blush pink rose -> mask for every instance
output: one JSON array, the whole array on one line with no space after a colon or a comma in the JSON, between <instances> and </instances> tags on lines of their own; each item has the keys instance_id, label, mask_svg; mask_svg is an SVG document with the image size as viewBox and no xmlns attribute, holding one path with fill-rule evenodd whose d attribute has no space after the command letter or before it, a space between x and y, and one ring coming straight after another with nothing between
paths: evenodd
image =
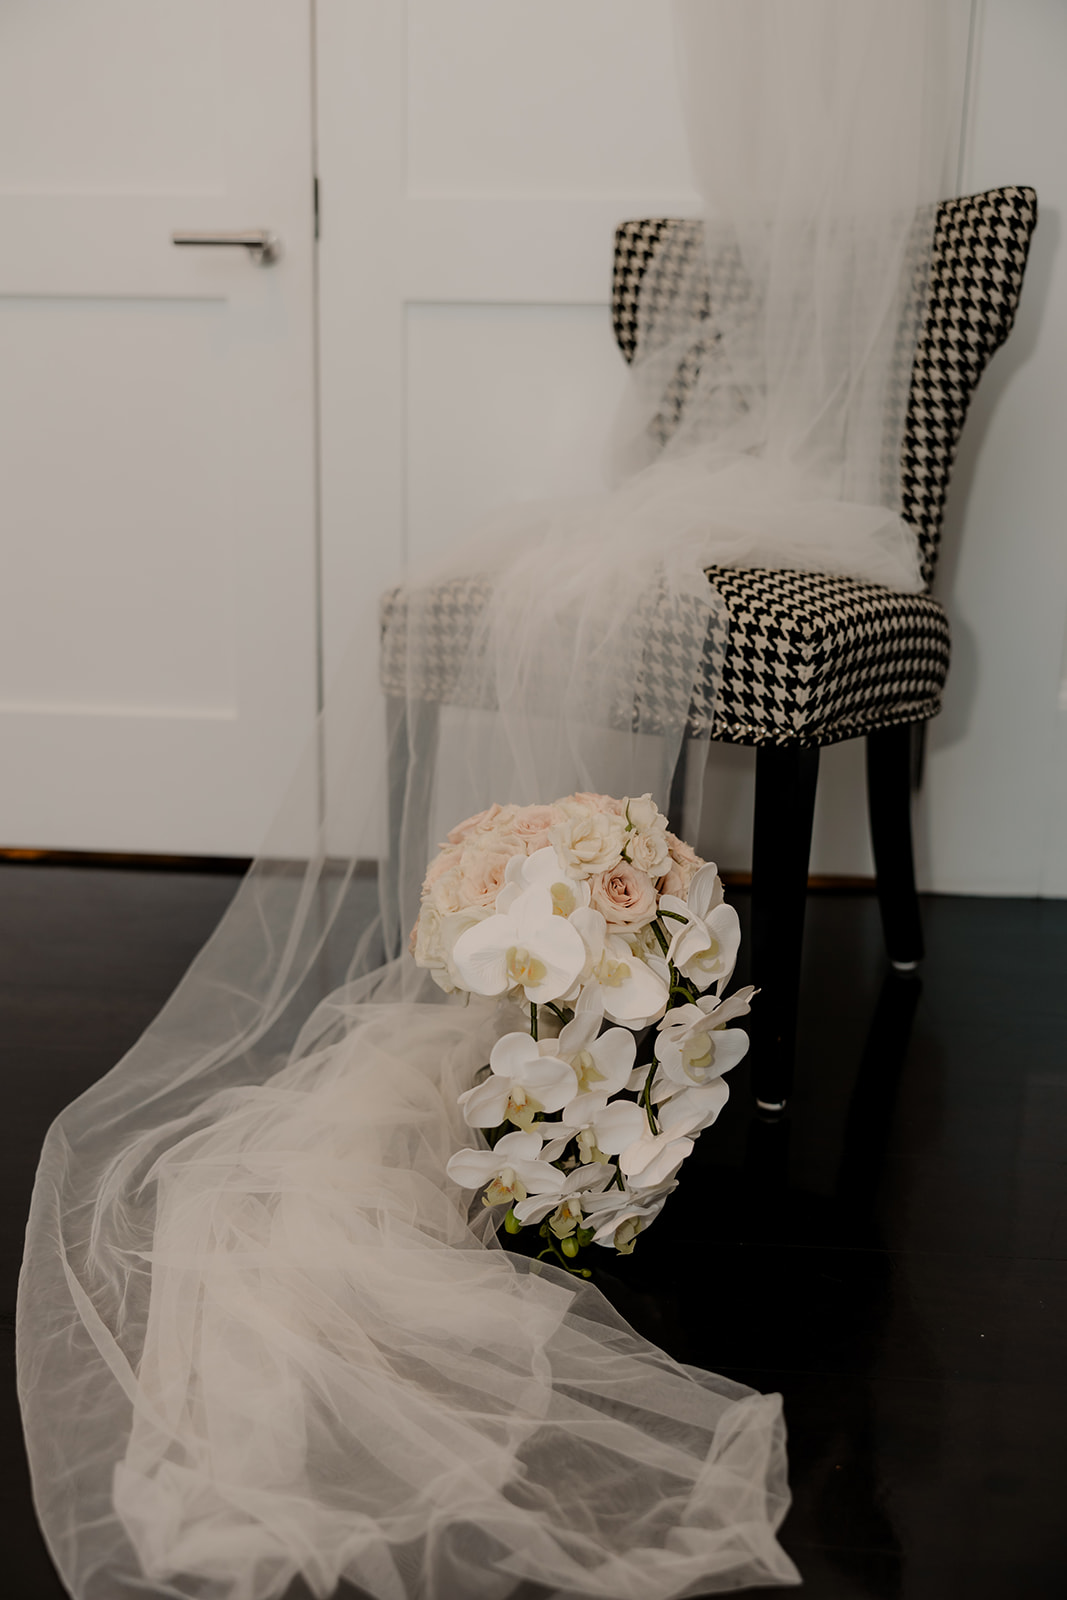
<instances>
[{"instance_id":1,"label":"blush pink rose","mask_svg":"<svg viewBox=\"0 0 1067 1600\"><path fill-rule=\"evenodd\" d=\"M610 796L589 792L579 792L569 797L580 804L598 812L620 816L624 815L625 808L621 801Z\"/></svg>"},{"instance_id":2,"label":"blush pink rose","mask_svg":"<svg viewBox=\"0 0 1067 1600\"><path fill-rule=\"evenodd\" d=\"M492 907L505 882L505 872L512 853L469 845L464 850L461 870L460 897L462 907Z\"/></svg>"},{"instance_id":3,"label":"blush pink rose","mask_svg":"<svg viewBox=\"0 0 1067 1600\"><path fill-rule=\"evenodd\" d=\"M693 875L704 862L689 844L667 830L665 837L670 856L667 872L658 882L659 893L672 895L683 900L687 898L689 888Z\"/></svg>"},{"instance_id":4,"label":"blush pink rose","mask_svg":"<svg viewBox=\"0 0 1067 1600\"><path fill-rule=\"evenodd\" d=\"M616 866L598 874L590 879L591 906L603 915L609 927L633 929L647 925L655 917L658 901L655 887L650 877L623 860Z\"/></svg>"},{"instance_id":5,"label":"blush pink rose","mask_svg":"<svg viewBox=\"0 0 1067 1600\"><path fill-rule=\"evenodd\" d=\"M694 851L690 845L667 830L665 837L671 857L676 863L687 865L694 871L700 866L704 864L703 859Z\"/></svg>"},{"instance_id":6,"label":"blush pink rose","mask_svg":"<svg viewBox=\"0 0 1067 1600\"><path fill-rule=\"evenodd\" d=\"M517 809L515 814L495 837L501 848L510 848L516 853L532 854L550 843L548 830L563 820L563 814L556 805L533 805Z\"/></svg>"},{"instance_id":7,"label":"blush pink rose","mask_svg":"<svg viewBox=\"0 0 1067 1600\"><path fill-rule=\"evenodd\" d=\"M432 887L445 872L459 864L461 852L458 847L453 846L448 848L443 847L437 857L429 864L422 888L423 895L428 894Z\"/></svg>"},{"instance_id":8,"label":"blush pink rose","mask_svg":"<svg viewBox=\"0 0 1067 1600\"><path fill-rule=\"evenodd\" d=\"M509 820L517 809L512 805L502 806L495 801L489 808L470 817L450 831L447 837L447 842L454 845L461 844L474 832L485 833L495 831L499 825Z\"/></svg>"},{"instance_id":9,"label":"blush pink rose","mask_svg":"<svg viewBox=\"0 0 1067 1600\"><path fill-rule=\"evenodd\" d=\"M680 863L672 859L668 871L658 882L658 893L671 895L683 900L687 899L689 887L696 868L686 863Z\"/></svg>"}]
</instances>

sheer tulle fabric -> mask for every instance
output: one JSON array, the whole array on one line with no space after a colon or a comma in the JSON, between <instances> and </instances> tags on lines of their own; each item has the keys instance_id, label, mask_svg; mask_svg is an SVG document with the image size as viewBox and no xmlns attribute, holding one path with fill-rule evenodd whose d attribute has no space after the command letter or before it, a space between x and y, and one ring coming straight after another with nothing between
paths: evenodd
<instances>
[{"instance_id":1,"label":"sheer tulle fabric","mask_svg":"<svg viewBox=\"0 0 1067 1600\"><path fill-rule=\"evenodd\" d=\"M342 1575L376 1596L505 1596L524 1580L549 1592L641 1597L702 1591L716 1569L751 1581L792 1575L771 1531L786 1507L779 1401L679 1367L629 1331L596 1292L488 1248L467 1223L466 1202L445 1180L445 1160L467 1137L454 1101L492 1042L485 1018L460 1009L370 1004L347 1007L345 1043L311 1050L262 1089L225 1094L188 1128L172 1128L147 1175L155 1194L145 1349L137 1377L132 1433L114 1482L115 1511L137 1556L125 1575L132 1588L139 1568L159 1583L181 1572L199 1574L198 1593L246 1598L281 1593L299 1571L317 1595L329 1595ZM122 1594L123 1570L112 1567L99 1593Z\"/></svg>"},{"instance_id":2,"label":"sheer tulle fabric","mask_svg":"<svg viewBox=\"0 0 1067 1600\"><path fill-rule=\"evenodd\" d=\"M405 693L384 700L368 667L368 641L355 641L273 832L218 930L157 1020L122 1063L58 1118L45 1145L31 1212L19 1307L19 1385L39 1516L63 1579L78 1600L157 1594L192 1600L275 1600L297 1575L320 1597L344 1577L378 1600L584 1595L654 1600L796 1579L774 1536L787 1502L779 1401L674 1363L627 1329L597 1292L506 1254L443 1171L447 1156L469 1137L454 1101L514 1019L496 1007L448 1003L399 952L413 923L428 850L451 824L498 799L529 803L578 789L666 798L682 740L710 737L689 715L696 684L713 693L727 638L722 606L703 569L718 560L823 569L903 586L916 583L912 534L898 517L884 443L897 426L893 379L923 276L915 210L940 196L952 138L955 0L710 0L678 8L699 165L718 154L706 187L719 215L707 234L738 252L747 286L737 305L691 310L651 330L623 435L631 477L608 495L502 515L440 573L412 574L383 644L404 666ZM664 389L699 342L707 345L691 410L652 463ZM468 593L468 643L444 665L435 618L445 580ZM869 177L837 156L871 106L884 126ZM897 262L864 287L874 253ZM812 170L797 220L796 174Z\"/></svg>"}]
</instances>

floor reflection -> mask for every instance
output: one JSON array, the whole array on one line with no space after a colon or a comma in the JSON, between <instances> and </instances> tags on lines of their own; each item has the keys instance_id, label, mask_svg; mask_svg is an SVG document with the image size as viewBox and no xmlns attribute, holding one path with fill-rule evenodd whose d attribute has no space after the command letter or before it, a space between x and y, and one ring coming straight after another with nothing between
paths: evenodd
<instances>
[{"instance_id":1,"label":"floor reflection","mask_svg":"<svg viewBox=\"0 0 1067 1600\"><path fill-rule=\"evenodd\" d=\"M782 1537L804 1576L804 1600L1059 1600L1067 1591L1063 1506L1067 1397L1063 1366L1067 1311L1067 902L934 897L924 903L927 955L920 983L888 977L873 897L838 893L809 899L796 1086L786 1117L773 1124L754 1115L744 1062L732 1075L732 1100L700 1142L666 1214L629 1259L604 1254L605 1287L631 1322L676 1356L784 1396L794 1503ZM10 1319L25 1210L39 1143L52 1114L111 1064L152 1018L232 891L232 885L184 874L6 868L0 875L0 998L6 1016L0 1046L12 1085L0 1239ZM5 1572L10 1593L62 1600L32 1516L13 1397L8 1387Z\"/></svg>"}]
</instances>

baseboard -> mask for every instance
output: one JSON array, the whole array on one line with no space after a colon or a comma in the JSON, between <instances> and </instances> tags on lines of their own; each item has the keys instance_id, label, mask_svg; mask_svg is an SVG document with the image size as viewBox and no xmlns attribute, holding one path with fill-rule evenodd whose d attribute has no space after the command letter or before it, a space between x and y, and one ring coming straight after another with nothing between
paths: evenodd
<instances>
[{"instance_id":1,"label":"baseboard","mask_svg":"<svg viewBox=\"0 0 1067 1600\"><path fill-rule=\"evenodd\" d=\"M872 876L824 874L813 874L808 877L808 892L873 894L876 889L876 879ZM751 889L752 870L733 870L720 867L720 876L727 887L738 889Z\"/></svg>"},{"instance_id":2,"label":"baseboard","mask_svg":"<svg viewBox=\"0 0 1067 1600\"><path fill-rule=\"evenodd\" d=\"M14 848L0 848L0 863L45 866L61 866L97 869L183 872L242 876L250 864L249 858L177 855L146 853Z\"/></svg>"},{"instance_id":3,"label":"baseboard","mask_svg":"<svg viewBox=\"0 0 1067 1600\"><path fill-rule=\"evenodd\" d=\"M215 856L172 855L152 853L84 851L47 849L0 848L0 863L111 869L242 875L250 864L250 858ZM871 876L817 875L808 877L808 891L835 893L873 893L877 884ZM752 871L721 868L720 875L725 885L738 889L751 888ZM369 878L377 874L377 861L361 860L356 865L356 876Z\"/></svg>"}]
</instances>

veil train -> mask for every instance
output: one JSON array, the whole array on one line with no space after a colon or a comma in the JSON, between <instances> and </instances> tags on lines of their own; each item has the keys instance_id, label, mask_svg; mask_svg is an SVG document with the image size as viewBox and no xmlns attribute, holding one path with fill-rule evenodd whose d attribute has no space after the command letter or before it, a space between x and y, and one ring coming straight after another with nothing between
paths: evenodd
<instances>
[{"instance_id":1,"label":"veil train","mask_svg":"<svg viewBox=\"0 0 1067 1600\"><path fill-rule=\"evenodd\" d=\"M455 1101L515 1019L504 1007L446 1000L406 956L387 960L393 929L413 924L428 841L494 800L541 801L570 790L666 796L711 641L724 642L722 608L703 571L715 562L824 567L917 588L915 544L885 470L902 422L892 405L906 307L922 277L924 211L952 188L968 6L965 0L684 0L675 9L695 165L707 198L706 248L735 252L743 294L705 307L699 278L652 297L627 424L632 475L605 495L504 514L441 573L410 575L384 641L408 685L400 715L353 666L342 669L273 833L215 934L153 1025L124 1060L57 1119L44 1146L31 1210L19 1300L19 1384L38 1513L60 1574L76 1600L281 1600L295 1580L323 1600L343 1581L377 1600L675 1599L798 1579L776 1536L789 1500L780 1401L674 1361L628 1328L596 1289L499 1249L489 1215L446 1177L446 1160L470 1135ZM435 675L428 615L444 579L481 576L487 593L446 707L428 706L418 689ZM682 666L649 718L634 717L632 687L665 619L676 619ZM680 428L655 460L648 439L666 385L698 344L701 370ZM365 865L383 860L377 889Z\"/></svg>"}]
</instances>

